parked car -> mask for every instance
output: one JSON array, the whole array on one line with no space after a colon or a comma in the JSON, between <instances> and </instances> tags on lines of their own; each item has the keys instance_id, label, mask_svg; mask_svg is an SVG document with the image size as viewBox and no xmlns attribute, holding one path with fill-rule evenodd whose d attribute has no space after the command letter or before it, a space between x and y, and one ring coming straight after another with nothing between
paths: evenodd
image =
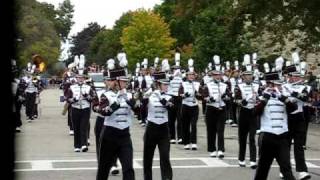
<instances>
[{"instance_id":1,"label":"parked car","mask_svg":"<svg viewBox=\"0 0 320 180\"><path fill-rule=\"evenodd\" d=\"M105 87L104 78L103 73L88 73L89 76L95 89L98 90L99 90Z\"/></svg>"}]
</instances>

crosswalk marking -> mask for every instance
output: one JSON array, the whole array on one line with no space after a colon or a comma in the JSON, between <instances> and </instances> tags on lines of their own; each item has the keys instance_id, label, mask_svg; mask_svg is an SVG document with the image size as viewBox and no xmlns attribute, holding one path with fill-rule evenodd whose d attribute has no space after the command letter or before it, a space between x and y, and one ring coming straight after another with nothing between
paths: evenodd
<instances>
[{"instance_id":1,"label":"crosswalk marking","mask_svg":"<svg viewBox=\"0 0 320 180\"><path fill-rule=\"evenodd\" d=\"M35 171L49 170L53 169L52 162L47 160L35 160L37 161L32 161L31 164L32 169Z\"/></svg>"},{"instance_id":2,"label":"crosswalk marking","mask_svg":"<svg viewBox=\"0 0 320 180\"><path fill-rule=\"evenodd\" d=\"M16 161L15 164L24 163L31 164L31 168L16 168L15 170L16 172L27 171L25 172L32 171L59 171L82 170L96 170L97 166L96 164L90 167L84 163L89 162L96 162L96 159L75 159L73 160L36 160ZM233 168L240 167L237 163L237 157L226 157L223 159L214 158L206 157L192 157L188 158L171 158L172 164L172 169L186 169L191 168L189 169L204 168L224 168L228 167ZM87 167L54 167L54 163L59 163L61 166L61 163L71 163L69 162L76 163L82 163ZM135 169L143 169L142 160L138 158L133 160L133 165ZM320 166L317 165L308 161L320 161L320 159L307 159L307 164L308 168L320 169ZM187 161L180 165L175 165L172 161ZM200 161L196 164L190 165L192 161ZM158 169L161 167L157 165L153 166L154 169ZM154 161L158 161L160 158L154 158ZM271 167L279 167L278 165L274 165ZM198 163L201 162L201 164Z\"/></svg>"}]
</instances>

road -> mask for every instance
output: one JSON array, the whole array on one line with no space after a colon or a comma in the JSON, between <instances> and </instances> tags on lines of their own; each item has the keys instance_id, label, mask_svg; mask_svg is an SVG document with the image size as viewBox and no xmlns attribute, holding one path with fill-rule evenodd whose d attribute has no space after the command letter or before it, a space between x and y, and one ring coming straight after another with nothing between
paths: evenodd
<instances>
[{"instance_id":1,"label":"road","mask_svg":"<svg viewBox=\"0 0 320 180\"><path fill-rule=\"evenodd\" d=\"M31 123L27 122L23 110L22 113L22 122L23 120L22 132L16 134L16 149L15 172L17 180L91 180L95 179L97 166L93 128L95 123L95 114L92 112L90 121L91 125L89 152L73 153L73 137L69 135L67 124L66 116L61 115L63 104L59 102L60 89L47 89L42 92L41 97L41 103L39 107L39 118ZM217 179L240 180L248 180L253 178L255 171L248 168L240 168L237 164L238 143L237 138L237 128L226 125L225 136L225 145L226 151L224 159L210 158L206 148L206 132L205 125L202 114L200 114L198 124L198 151L184 150L182 145L175 144L171 146L171 162L173 167L174 179L181 180L192 180L196 179L207 180ZM313 179L320 180L320 145L319 141L320 133L320 126L317 124L310 124L306 154L307 162L308 167ZM131 133L134 149L134 163L136 179L139 180L143 179L142 163L143 147L142 137L145 129L139 126L138 122L134 121ZM155 180L160 179L160 172L157 150L155 154L153 176ZM269 179L279 179L279 169L275 161L269 175ZM122 175L109 177L112 180L118 180L122 179ZM295 160L292 160L293 165Z\"/></svg>"}]
</instances>

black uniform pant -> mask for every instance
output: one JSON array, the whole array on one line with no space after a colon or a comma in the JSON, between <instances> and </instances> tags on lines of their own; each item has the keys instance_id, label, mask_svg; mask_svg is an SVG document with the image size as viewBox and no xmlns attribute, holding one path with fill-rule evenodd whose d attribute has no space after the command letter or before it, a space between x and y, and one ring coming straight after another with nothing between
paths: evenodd
<instances>
[{"instance_id":1,"label":"black uniform pant","mask_svg":"<svg viewBox=\"0 0 320 180\"><path fill-rule=\"evenodd\" d=\"M35 114L34 115L35 111L35 104L36 96L36 92L32 93L28 93L27 91L26 96L26 116L31 119L32 119L32 118Z\"/></svg>"},{"instance_id":2,"label":"black uniform pant","mask_svg":"<svg viewBox=\"0 0 320 180\"><path fill-rule=\"evenodd\" d=\"M306 124L305 128L306 126L305 130L306 128L306 133L305 133L303 145L306 146L307 138L309 123L311 119L311 115L313 114L312 109L312 108L308 106L304 106L303 109L305 122Z\"/></svg>"},{"instance_id":3,"label":"black uniform pant","mask_svg":"<svg viewBox=\"0 0 320 180\"><path fill-rule=\"evenodd\" d=\"M217 135L218 150L225 152L224 143L224 139L225 119L225 108L219 109L212 106L207 106L206 118L207 134L207 143L208 147L207 148L208 152L213 152L217 150L216 147L216 137Z\"/></svg>"},{"instance_id":4,"label":"black uniform pant","mask_svg":"<svg viewBox=\"0 0 320 180\"><path fill-rule=\"evenodd\" d=\"M295 180L291 169L290 158L289 142L287 140L287 133L285 133L281 135L277 135L269 133L261 133L259 137L259 153L260 151L258 165L255 176L254 180L265 180L267 179L269 170L274 158L276 159L280 167L280 169L283 175L285 180Z\"/></svg>"},{"instance_id":5,"label":"black uniform pant","mask_svg":"<svg viewBox=\"0 0 320 180\"><path fill-rule=\"evenodd\" d=\"M16 109L15 116L15 127L18 127L22 126L21 116L21 112L19 111L21 111L22 103L17 101L17 100L13 103L15 103L15 111Z\"/></svg>"},{"instance_id":6,"label":"black uniform pant","mask_svg":"<svg viewBox=\"0 0 320 180\"><path fill-rule=\"evenodd\" d=\"M206 112L206 104L207 104L206 100L202 100L202 112L204 116Z\"/></svg>"},{"instance_id":7,"label":"black uniform pant","mask_svg":"<svg viewBox=\"0 0 320 180\"><path fill-rule=\"evenodd\" d=\"M104 119L106 118L99 116L97 116L95 125L94 130L95 136L96 148L96 152L98 163L99 161L100 145L101 141L100 140L103 129L104 127L105 129L104 123ZM116 158L115 156L113 166L117 166L116 162Z\"/></svg>"},{"instance_id":8,"label":"black uniform pant","mask_svg":"<svg viewBox=\"0 0 320 180\"><path fill-rule=\"evenodd\" d=\"M81 109L73 108L72 109L72 121L74 128L74 147L76 148L80 148L83 146L87 146L88 134L88 128L90 116L90 108Z\"/></svg>"},{"instance_id":9,"label":"black uniform pant","mask_svg":"<svg viewBox=\"0 0 320 180\"><path fill-rule=\"evenodd\" d=\"M100 143L100 139L101 133L103 126L104 121L104 117L97 116L95 125L94 130L95 135L96 149L96 153L98 161L99 161L99 157Z\"/></svg>"},{"instance_id":10,"label":"black uniform pant","mask_svg":"<svg viewBox=\"0 0 320 180\"><path fill-rule=\"evenodd\" d=\"M247 137L249 133L249 141L250 157L250 161L255 162L256 162L256 146L255 142L256 126L256 122L257 122L255 114L254 109L250 109L244 108L242 107L240 111L239 126L238 130L239 142L239 160L244 162L245 158L246 149L247 141Z\"/></svg>"},{"instance_id":11,"label":"black uniform pant","mask_svg":"<svg viewBox=\"0 0 320 180\"><path fill-rule=\"evenodd\" d=\"M296 171L299 172L307 172L308 170L307 166L306 166L304 149L303 148L305 135L306 133L306 124L304 118L303 113L299 113L295 114L289 114L288 116L289 134L289 138L290 148L291 146L292 138L294 141L294 156L296 164Z\"/></svg>"},{"instance_id":12,"label":"black uniform pant","mask_svg":"<svg viewBox=\"0 0 320 180\"><path fill-rule=\"evenodd\" d=\"M134 180L135 178L133 166L133 150L132 143L129 132L129 129L121 130L114 128L106 126L103 130L101 134L101 138L99 159L98 170L96 180L107 180L110 170L114 163L114 160L117 156L120 160L121 166L122 166L123 180ZM123 130L126 133L122 133Z\"/></svg>"},{"instance_id":13,"label":"black uniform pant","mask_svg":"<svg viewBox=\"0 0 320 180\"><path fill-rule=\"evenodd\" d=\"M148 99L142 99L141 102L141 106L140 111L141 115L141 119L143 123L146 123L147 115L148 117L148 109L147 107L148 103Z\"/></svg>"},{"instance_id":14,"label":"black uniform pant","mask_svg":"<svg viewBox=\"0 0 320 180\"><path fill-rule=\"evenodd\" d=\"M176 139L176 133L177 131L177 135L178 139L182 139L182 124L180 114L181 116L181 102L182 102L180 97L176 96L173 97L173 102L174 106L173 107L168 109L169 129L170 135L170 139ZM176 127L176 123L177 121L177 125Z\"/></svg>"},{"instance_id":15,"label":"black uniform pant","mask_svg":"<svg viewBox=\"0 0 320 180\"><path fill-rule=\"evenodd\" d=\"M161 179L164 180L171 180L173 175L170 160L170 149L169 136L168 123L166 123L159 125L155 124L152 122L148 122L148 123L144 136L144 146L143 157L144 175L144 179L147 180L152 180L152 165L154 153L156 146L158 146L160 158Z\"/></svg>"},{"instance_id":16,"label":"black uniform pant","mask_svg":"<svg viewBox=\"0 0 320 180\"><path fill-rule=\"evenodd\" d=\"M233 123L238 124L239 120L238 113L238 108L239 108L238 104L234 101L232 101L231 103L232 109L231 107L232 111L232 117Z\"/></svg>"},{"instance_id":17,"label":"black uniform pant","mask_svg":"<svg viewBox=\"0 0 320 180\"><path fill-rule=\"evenodd\" d=\"M72 115L72 110L71 105L69 105L68 110L68 114L67 118L68 124L70 130L73 130Z\"/></svg>"},{"instance_id":18,"label":"black uniform pant","mask_svg":"<svg viewBox=\"0 0 320 180\"><path fill-rule=\"evenodd\" d=\"M196 144L197 142L197 125L199 109L198 106L192 106L182 105L182 113L181 117L183 132L183 144L186 145L192 143L192 144ZM190 131L190 127L191 125L191 129Z\"/></svg>"}]
</instances>

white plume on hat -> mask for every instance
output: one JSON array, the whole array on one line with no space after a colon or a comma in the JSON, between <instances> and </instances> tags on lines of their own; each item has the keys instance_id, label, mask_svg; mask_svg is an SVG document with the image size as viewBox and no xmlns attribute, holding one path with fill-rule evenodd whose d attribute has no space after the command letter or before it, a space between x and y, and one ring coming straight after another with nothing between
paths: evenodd
<instances>
[{"instance_id":1,"label":"white plume on hat","mask_svg":"<svg viewBox=\"0 0 320 180\"><path fill-rule=\"evenodd\" d=\"M264 63L263 65L265 72L265 73L269 73L270 71L270 67L268 63Z\"/></svg>"},{"instance_id":2,"label":"white plume on hat","mask_svg":"<svg viewBox=\"0 0 320 180\"><path fill-rule=\"evenodd\" d=\"M244 57L243 65L246 66L250 64L251 64L250 61L250 55L249 54L245 54Z\"/></svg>"},{"instance_id":3,"label":"white plume on hat","mask_svg":"<svg viewBox=\"0 0 320 180\"><path fill-rule=\"evenodd\" d=\"M112 70L115 69L115 60L111 58L107 60L106 65L107 63L107 68L108 70Z\"/></svg>"},{"instance_id":4,"label":"white plume on hat","mask_svg":"<svg viewBox=\"0 0 320 180\"><path fill-rule=\"evenodd\" d=\"M292 55L292 60L293 64L297 65L298 64L300 63L300 58L298 52L293 52Z\"/></svg>"},{"instance_id":5,"label":"white plume on hat","mask_svg":"<svg viewBox=\"0 0 320 180\"><path fill-rule=\"evenodd\" d=\"M193 67L194 63L194 61L191 57L188 61L188 67Z\"/></svg>"},{"instance_id":6,"label":"white plume on hat","mask_svg":"<svg viewBox=\"0 0 320 180\"><path fill-rule=\"evenodd\" d=\"M257 53L253 53L252 56L252 63L255 64L256 64L258 60L257 57Z\"/></svg>"},{"instance_id":7,"label":"white plume on hat","mask_svg":"<svg viewBox=\"0 0 320 180\"><path fill-rule=\"evenodd\" d=\"M194 66L193 68L194 64L194 60L191 58L189 59L188 60L188 68L189 72L194 72Z\"/></svg>"},{"instance_id":8,"label":"white plume on hat","mask_svg":"<svg viewBox=\"0 0 320 180\"><path fill-rule=\"evenodd\" d=\"M119 61L119 63L122 59L126 59L126 53L122 52L121 52L117 54L117 58Z\"/></svg>"},{"instance_id":9,"label":"white plume on hat","mask_svg":"<svg viewBox=\"0 0 320 180\"><path fill-rule=\"evenodd\" d=\"M139 74L140 70L139 68L136 68L135 72L137 76Z\"/></svg>"},{"instance_id":10,"label":"white plume on hat","mask_svg":"<svg viewBox=\"0 0 320 180\"><path fill-rule=\"evenodd\" d=\"M175 54L175 66L178 66L179 68L180 64L180 58L181 54L178 52L176 53Z\"/></svg>"},{"instance_id":11,"label":"white plume on hat","mask_svg":"<svg viewBox=\"0 0 320 180\"><path fill-rule=\"evenodd\" d=\"M79 66L78 65L80 61L79 56L77 54L74 58L74 62L75 66Z\"/></svg>"},{"instance_id":12,"label":"white plume on hat","mask_svg":"<svg viewBox=\"0 0 320 180\"><path fill-rule=\"evenodd\" d=\"M210 70L208 71L212 70L212 63L210 61L208 64L208 69L206 70Z\"/></svg>"},{"instance_id":13,"label":"white plume on hat","mask_svg":"<svg viewBox=\"0 0 320 180\"><path fill-rule=\"evenodd\" d=\"M127 55L123 52L117 54L117 58L119 62L119 66L123 68L126 67L127 67L128 63L126 56Z\"/></svg>"},{"instance_id":14,"label":"white plume on hat","mask_svg":"<svg viewBox=\"0 0 320 180\"><path fill-rule=\"evenodd\" d=\"M285 64L285 66L290 66L291 65L291 61L286 61Z\"/></svg>"},{"instance_id":15,"label":"white plume on hat","mask_svg":"<svg viewBox=\"0 0 320 180\"><path fill-rule=\"evenodd\" d=\"M31 71L32 65L29 61L27 64L27 71Z\"/></svg>"},{"instance_id":16,"label":"white plume on hat","mask_svg":"<svg viewBox=\"0 0 320 180\"><path fill-rule=\"evenodd\" d=\"M214 55L213 58L214 64L216 65L220 64L220 56L216 55Z\"/></svg>"},{"instance_id":17,"label":"white plume on hat","mask_svg":"<svg viewBox=\"0 0 320 180\"><path fill-rule=\"evenodd\" d=\"M283 67L284 61L284 60L281 56L279 57L275 60L275 70L279 72L280 70L281 72Z\"/></svg>"},{"instance_id":18,"label":"white plume on hat","mask_svg":"<svg viewBox=\"0 0 320 180\"><path fill-rule=\"evenodd\" d=\"M154 67L156 68L159 62L159 57L156 57L154 61Z\"/></svg>"},{"instance_id":19,"label":"white plume on hat","mask_svg":"<svg viewBox=\"0 0 320 180\"><path fill-rule=\"evenodd\" d=\"M78 67L79 65L79 69L84 69L85 65L85 57L82 53L80 56L79 63Z\"/></svg>"},{"instance_id":20,"label":"white plume on hat","mask_svg":"<svg viewBox=\"0 0 320 180\"><path fill-rule=\"evenodd\" d=\"M147 68L148 66L148 59L146 58L144 58L142 63L140 64L144 67L142 68Z\"/></svg>"},{"instance_id":21,"label":"white plume on hat","mask_svg":"<svg viewBox=\"0 0 320 180\"><path fill-rule=\"evenodd\" d=\"M180 61L180 54L181 53L177 52L175 54L175 61Z\"/></svg>"},{"instance_id":22,"label":"white plume on hat","mask_svg":"<svg viewBox=\"0 0 320 180\"><path fill-rule=\"evenodd\" d=\"M36 69L36 65L32 65L31 70L31 71L29 72L34 73L35 69Z\"/></svg>"},{"instance_id":23,"label":"white plume on hat","mask_svg":"<svg viewBox=\"0 0 320 180\"><path fill-rule=\"evenodd\" d=\"M161 66L162 64L161 70L165 72L165 71L169 71L170 70L170 66L168 60L169 59L163 59L162 62Z\"/></svg>"},{"instance_id":24,"label":"white plume on hat","mask_svg":"<svg viewBox=\"0 0 320 180\"><path fill-rule=\"evenodd\" d=\"M235 70L239 70L239 61L237 60L234 61Z\"/></svg>"},{"instance_id":25,"label":"white plume on hat","mask_svg":"<svg viewBox=\"0 0 320 180\"><path fill-rule=\"evenodd\" d=\"M303 60L300 64L300 71L301 75L305 75L307 71L308 66L306 62L304 61Z\"/></svg>"},{"instance_id":26,"label":"white plume on hat","mask_svg":"<svg viewBox=\"0 0 320 180\"><path fill-rule=\"evenodd\" d=\"M227 70L229 70L231 66L230 63L230 61L226 61L225 64Z\"/></svg>"}]
</instances>

